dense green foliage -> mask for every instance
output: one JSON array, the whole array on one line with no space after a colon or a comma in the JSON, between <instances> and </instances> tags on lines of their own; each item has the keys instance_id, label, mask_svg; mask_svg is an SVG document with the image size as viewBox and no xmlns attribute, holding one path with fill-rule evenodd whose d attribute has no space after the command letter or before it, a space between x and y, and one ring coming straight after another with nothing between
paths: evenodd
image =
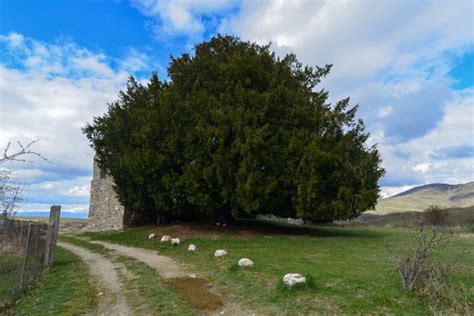
<instances>
[{"instance_id":1,"label":"dense green foliage","mask_svg":"<svg viewBox=\"0 0 474 316\"><path fill-rule=\"evenodd\" d=\"M96 152L99 165L113 176L119 198L130 213L151 212L192 217L201 216L214 216L220 212L245 214L270 213L322 222L353 217L374 206L378 196L378 180L383 173L377 148L365 146L368 137L362 121L355 119L357 107L349 107L349 98L332 105L328 103L328 92L324 90L316 91L315 87L330 70L331 66L317 67L303 67L293 54L280 59L266 47L227 36L218 36L196 46L194 57L187 54L172 59L168 69L170 82L161 82L155 73L147 85L141 85L132 77L125 92L121 92L118 100L110 105L107 113L85 127L84 131Z\"/></svg>"}]
</instances>

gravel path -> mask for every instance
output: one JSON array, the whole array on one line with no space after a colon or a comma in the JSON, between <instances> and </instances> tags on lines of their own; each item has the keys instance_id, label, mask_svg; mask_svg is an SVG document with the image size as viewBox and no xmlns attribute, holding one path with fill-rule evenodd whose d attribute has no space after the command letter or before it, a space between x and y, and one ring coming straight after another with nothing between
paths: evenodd
<instances>
[{"instance_id":1,"label":"gravel path","mask_svg":"<svg viewBox=\"0 0 474 316\"><path fill-rule=\"evenodd\" d=\"M62 242L58 242L58 245L72 252L81 258L81 259L88 267L90 273L97 281L99 289L103 294L99 296L98 313L100 315L119 315L121 316L132 315L131 310L126 301L116 270L119 268L113 263L100 255L85 249L85 248Z\"/></svg>"},{"instance_id":2,"label":"gravel path","mask_svg":"<svg viewBox=\"0 0 474 316\"><path fill-rule=\"evenodd\" d=\"M110 243L98 241L89 241L89 243L101 245L109 249L114 250L122 254L133 258L146 264L157 271L160 276L166 279L170 278L179 277L185 277L189 275L183 271L179 264L174 260L166 256L159 255L153 251L144 249L125 246L117 244Z\"/></svg>"},{"instance_id":3,"label":"gravel path","mask_svg":"<svg viewBox=\"0 0 474 316\"><path fill-rule=\"evenodd\" d=\"M179 263L169 257L161 255L154 251L105 242L99 241L88 241L91 243L101 245L109 249L114 250L122 254L133 258L146 264L157 271L159 275L165 279L184 277L189 277L189 273L186 273ZM230 302L224 298L221 298L225 305L220 310L212 312L207 312L208 315L254 315L253 313L246 311L236 302ZM218 290L214 289L214 294L220 295Z\"/></svg>"}]
</instances>

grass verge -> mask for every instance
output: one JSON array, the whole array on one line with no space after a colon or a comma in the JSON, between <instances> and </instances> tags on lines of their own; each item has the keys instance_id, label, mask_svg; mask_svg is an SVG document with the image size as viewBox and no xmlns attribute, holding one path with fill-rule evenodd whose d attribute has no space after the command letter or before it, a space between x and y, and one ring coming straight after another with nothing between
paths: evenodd
<instances>
[{"instance_id":1,"label":"grass verge","mask_svg":"<svg viewBox=\"0 0 474 316\"><path fill-rule=\"evenodd\" d=\"M38 281L34 282L21 298L17 300L11 308L11 312L16 315L68 315L89 314L94 312L96 305L96 292L95 288L89 281L89 275L86 267L77 256L66 250L58 247L56 252L55 259L53 266L42 274Z\"/></svg>"},{"instance_id":2,"label":"grass verge","mask_svg":"<svg viewBox=\"0 0 474 316\"><path fill-rule=\"evenodd\" d=\"M22 261L22 256L7 254L2 254L0 257L0 310L12 300L20 287L20 269Z\"/></svg>"}]
</instances>

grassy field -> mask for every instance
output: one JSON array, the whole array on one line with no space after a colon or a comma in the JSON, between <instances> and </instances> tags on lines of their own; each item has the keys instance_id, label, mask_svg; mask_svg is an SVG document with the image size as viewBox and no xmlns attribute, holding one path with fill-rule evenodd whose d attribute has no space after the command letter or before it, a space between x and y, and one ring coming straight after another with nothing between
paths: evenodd
<instances>
[{"instance_id":1,"label":"grassy field","mask_svg":"<svg viewBox=\"0 0 474 316\"><path fill-rule=\"evenodd\" d=\"M84 219L61 217L60 220L60 226L59 228L61 232L79 231L87 225L87 221L88 220ZM18 216L14 219L26 221L47 222L49 221L49 217L47 216Z\"/></svg>"},{"instance_id":2,"label":"grassy field","mask_svg":"<svg viewBox=\"0 0 474 316\"><path fill-rule=\"evenodd\" d=\"M55 261L52 267L40 276L39 280L31 285L31 287L12 307L10 312L15 315L70 315L89 314L94 312L96 304L96 292L95 288L89 281L89 275L85 266L79 259L79 258L68 251L58 247L56 252Z\"/></svg>"},{"instance_id":3,"label":"grassy field","mask_svg":"<svg viewBox=\"0 0 474 316\"><path fill-rule=\"evenodd\" d=\"M400 252L415 235L415 231L406 229L318 227L290 227L281 225L263 226L259 223L245 223L244 225L222 228L211 225L189 224L171 225L160 228L152 227L136 228L117 233L84 233L90 238L156 250L191 266L196 270L218 283L229 296L239 300L256 311L266 313L304 314L311 313L372 313L429 314L429 297L403 290L399 278L385 246L386 241ZM466 249L450 282L454 285L464 286L467 290L464 294L467 300L474 299L474 271L472 265L474 261L474 239L471 234L463 237L452 235L450 245L442 255L443 260L451 261L459 259L459 254ZM293 272L300 273L315 280L311 287L299 290L289 290L281 285L282 275ZM147 238L149 233L160 235L167 234L181 238L185 242L177 248ZM252 269L241 269L235 264L241 257L248 257L256 263ZM226 249L229 255L224 258L213 258L215 249ZM191 242L199 247L195 253L187 252L187 246ZM447 306L445 312L451 308Z\"/></svg>"}]
</instances>

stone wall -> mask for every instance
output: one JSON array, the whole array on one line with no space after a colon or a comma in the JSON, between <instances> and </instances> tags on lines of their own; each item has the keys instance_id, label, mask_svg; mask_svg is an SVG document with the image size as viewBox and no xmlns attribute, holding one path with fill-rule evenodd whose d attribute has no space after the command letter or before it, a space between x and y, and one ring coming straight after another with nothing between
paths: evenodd
<instances>
[{"instance_id":1,"label":"stone wall","mask_svg":"<svg viewBox=\"0 0 474 316\"><path fill-rule=\"evenodd\" d=\"M87 230L92 231L123 230L124 208L117 199L116 194L113 188L113 180L111 176L107 175L100 170L94 159L93 174L93 179L91 183L91 194Z\"/></svg>"}]
</instances>

